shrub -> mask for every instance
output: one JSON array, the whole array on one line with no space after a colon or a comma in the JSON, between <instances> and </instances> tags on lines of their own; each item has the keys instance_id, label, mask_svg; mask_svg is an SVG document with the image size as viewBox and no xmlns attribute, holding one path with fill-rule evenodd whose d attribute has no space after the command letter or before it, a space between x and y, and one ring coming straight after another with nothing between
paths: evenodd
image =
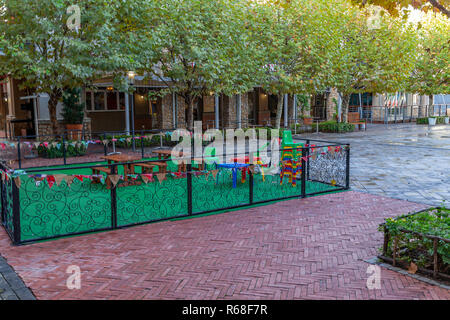
<instances>
[{"instance_id":1,"label":"shrub","mask_svg":"<svg viewBox=\"0 0 450 320\"><path fill-rule=\"evenodd\" d=\"M161 138L162 136L162 141L164 146L172 146L177 144L179 142L171 142L171 135L154 135L151 139L145 138L149 136L146 136L142 139L141 139L138 133L134 136L139 138L135 140L135 146L141 148L141 144L142 140L145 147L161 146ZM113 137L118 141L115 142L116 147L121 148L132 148L132 139L128 142L126 139L133 137L130 135L119 135ZM113 136L107 136L106 139L110 141L112 140ZM109 143L112 145L112 142Z\"/></svg>"},{"instance_id":2,"label":"shrub","mask_svg":"<svg viewBox=\"0 0 450 320\"><path fill-rule=\"evenodd\" d=\"M63 94L62 98L63 102L63 108L61 113L66 124L82 124L84 117L84 110L85 108L84 103L79 103L80 99L81 89L77 88L72 88L70 89L66 89Z\"/></svg>"},{"instance_id":3,"label":"shrub","mask_svg":"<svg viewBox=\"0 0 450 320\"><path fill-rule=\"evenodd\" d=\"M436 124L442 124L446 123L444 121L445 116L432 116L434 117L429 117L417 118L416 123L417 124L428 124L428 118L436 118Z\"/></svg>"},{"instance_id":4,"label":"shrub","mask_svg":"<svg viewBox=\"0 0 450 320\"><path fill-rule=\"evenodd\" d=\"M450 210L443 208L434 208L419 213L401 216L396 218L390 218L386 220L385 224L380 227L380 231L386 229L390 235L386 254L392 256L393 252L393 244L395 237L398 241L397 248L398 261L403 261L408 263L413 262L420 267L428 269L432 267L433 261L433 240L413 233L405 233L404 230L415 232L426 235L435 236L446 239L450 239ZM437 250L439 267L440 271L449 274L450 272L450 244L439 240Z\"/></svg>"},{"instance_id":5,"label":"shrub","mask_svg":"<svg viewBox=\"0 0 450 320\"><path fill-rule=\"evenodd\" d=\"M319 123L319 131L324 132L332 133L339 132L353 132L355 129L355 125L347 123L339 123L335 121L324 121L326 122Z\"/></svg>"},{"instance_id":6,"label":"shrub","mask_svg":"<svg viewBox=\"0 0 450 320\"><path fill-rule=\"evenodd\" d=\"M50 141L47 147L43 144L39 145L37 149L39 156L52 159L55 158L60 158L64 157L64 152L62 146L60 142L54 147ZM84 144L77 142L68 141L66 148L66 157L71 157L82 156L86 154L87 148Z\"/></svg>"}]
</instances>

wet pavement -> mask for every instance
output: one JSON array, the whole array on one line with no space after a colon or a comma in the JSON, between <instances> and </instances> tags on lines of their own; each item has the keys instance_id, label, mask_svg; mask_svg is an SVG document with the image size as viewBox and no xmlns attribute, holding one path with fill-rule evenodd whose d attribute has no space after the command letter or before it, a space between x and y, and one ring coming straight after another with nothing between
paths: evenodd
<instances>
[{"instance_id":1,"label":"wet pavement","mask_svg":"<svg viewBox=\"0 0 450 320\"><path fill-rule=\"evenodd\" d=\"M332 134L318 133L297 135L302 138L321 139L342 142L351 143L351 186L353 190L432 205L442 205L446 199L446 206L450 208L450 125L439 125L433 126L409 124L369 124L367 130L343 134Z\"/></svg>"}]
</instances>

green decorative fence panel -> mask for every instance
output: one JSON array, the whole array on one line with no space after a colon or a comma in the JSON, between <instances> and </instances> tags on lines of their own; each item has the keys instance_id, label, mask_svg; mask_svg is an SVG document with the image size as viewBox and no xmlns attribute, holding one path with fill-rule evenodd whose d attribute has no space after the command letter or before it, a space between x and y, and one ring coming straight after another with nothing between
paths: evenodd
<instances>
[{"instance_id":1,"label":"green decorative fence panel","mask_svg":"<svg viewBox=\"0 0 450 320\"><path fill-rule=\"evenodd\" d=\"M225 169L221 169L217 174L215 178L210 170L208 174L194 174L192 178L192 201L193 213L198 213L206 211L218 210L224 208L242 205L249 204L250 195L249 180L249 174L243 183L240 170L238 171L236 188L233 188L233 182L231 170Z\"/></svg>"},{"instance_id":2,"label":"green decorative fence panel","mask_svg":"<svg viewBox=\"0 0 450 320\"><path fill-rule=\"evenodd\" d=\"M188 214L188 194L186 177L180 178L175 178L169 177L160 183L155 176L154 181L146 183L142 182L139 186L118 187L116 190L117 196L117 225L122 226L152 221L184 215Z\"/></svg>"},{"instance_id":3,"label":"green decorative fence panel","mask_svg":"<svg viewBox=\"0 0 450 320\"><path fill-rule=\"evenodd\" d=\"M64 180L59 186L55 184L50 188L46 181L36 182L32 177L22 176L22 183L20 189L20 213L21 241L32 240L97 230L112 228L111 215L111 193L101 184L93 184L88 178L83 182L76 179L69 186Z\"/></svg>"}]
</instances>

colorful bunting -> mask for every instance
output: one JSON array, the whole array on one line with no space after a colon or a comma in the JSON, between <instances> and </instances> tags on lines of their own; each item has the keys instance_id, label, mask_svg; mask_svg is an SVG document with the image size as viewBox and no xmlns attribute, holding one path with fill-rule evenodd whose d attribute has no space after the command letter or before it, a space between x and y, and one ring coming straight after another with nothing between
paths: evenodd
<instances>
[{"instance_id":1,"label":"colorful bunting","mask_svg":"<svg viewBox=\"0 0 450 320\"><path fill-rule=\"evenodd\" d=\"M114 188L116 186L120 179L120 176L118 175L108 175L108 176L109 181L113 184Z\"/></svg>"},{"instance_id":2,"label":"colorful bunting","mask_svg":"<svg viewBox=\"0 0 450 320\"><path fill-rule=\"evenodd\" d=\"M163 183L161 182L167 179L167 178L165 173L156 173L157 178L160 184Z\"/></svg>"},{"instance_id":3,"label":"colorful bunting","mask_svg":"<svg viewBox=\"0 0 450 320\"><path fill-rule=\"evenodd\" d=\"M55 174L54 176L55 182L57 186L60 186L61 183L64 179L66 175L62 174Z\"/></svg>"}]
</instances>

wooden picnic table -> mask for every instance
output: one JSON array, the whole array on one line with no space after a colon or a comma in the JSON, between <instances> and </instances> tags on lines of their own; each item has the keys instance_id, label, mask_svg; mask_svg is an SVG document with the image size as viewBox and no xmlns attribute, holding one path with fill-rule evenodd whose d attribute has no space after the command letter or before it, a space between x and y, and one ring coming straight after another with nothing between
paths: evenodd
<instances>
[{"instance_id":1,"label":"wooden picnic table","mask_svg":"<svg viewBox=\"0 0 450 320\"><path fill-rule=\"evenodd\" d=\"M127 163L129 162L141 160L141 156L137 155L125 154L112 154L114 155L109 155L101 157L102 159L107 160L109 165L113 163L121 164L122 163L124 167L124 181L128 181L128 174L134 174L135 172L134 168L134 164Z\"/></svg>"},{"instance_id":2,"label":"wooden picnic table","mask_svg":"<svg viewBox=\"0 0 450 320\"><path fill-rule=\"evenodd\" d=\"M157 150L153 150L152 152L157 154L159 159L159 160L168 159L171 157L173 150L171 149L155 149ZM186 161L180 160L178 160L178 172L185 172L186 170ZM183 152L179 150L178 155L179 157L183 157Z\"/></svg>"}]
</instances>

